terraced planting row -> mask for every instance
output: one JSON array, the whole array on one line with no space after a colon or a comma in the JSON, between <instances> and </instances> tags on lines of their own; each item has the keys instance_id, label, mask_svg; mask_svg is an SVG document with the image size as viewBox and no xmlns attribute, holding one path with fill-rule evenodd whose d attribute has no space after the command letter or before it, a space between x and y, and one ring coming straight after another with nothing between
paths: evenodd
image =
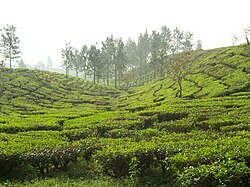
<instances>
[{"instance_id":1,"label":"terraced planting row","mask_svg":"<svg viewBox=\"0 0 250 187\"><path fill-rule=\"evenodd\" d=\"M249 68L250 70L249 46L240 46L232 48L232 47L216 49L208 51L198 51L194 53L194 59L191 73L185 79L183 83L183 94L185 98L192 98L215 97L227 95L240 91L249 91L250 79ZM135 110L152 106L157 105L157 101L160 102L166 99L166 100L174 98L178 92L178 87L176 83L171 80L167 78L161 81L157 81L150 86L146 85L143 87L141 87L139 92L135 91L136 94L130 94L125 102L130 105L133 105L133 101L137 101L135 105ZM138 103L138 100L141 100L141 104ZM233 63L237 64L239 65L233 65ZM119 104L122 106L124 104ZM149 94L142 94L147 93Z\"/></svg>"},{"instance_id":2,"label":"terraced planting row","mask_svg":"<svg viewBox=\"0 0 250 187\"><path fill-rule=\"evenodd\" d=\"M250 108L249 75L249 60L243 60L237 65L224 65L237 55L241 58L248 58L248 53L245 46L239 48L224 48L215 50L197 52L194 64L195 72L185 79L183 86L183 98L176 98L177 86L172 80L165 79L137 88L130 89L126 92L101 85L93 85L92 83L71 77L67 79L62 75L39 71L1 69L1 74L4 79L4 85L1 89L0 103L0 179L29 180L41 177L53 176L54 173L70 172L66 169L83 165L87 165L88 170L122 181L130 181L122 186L154 186L234 186L244 187L250 185ZM223 74L220 70L230 72L230 76ZM208 72L207 67L211 67ZM211 62L215 63L212 67Z\"/></svg>"},{"instance_id":3,"label":"terraced planting row","mask_svg":"<svg viewBox=\"0 0 250 187\"><path fill-rule=\"evenodd\" d=\"M250 93L242 93L237 95L220 98L215 98L167 101L164 105L151 107L137 112L131 112L122 110L115 112L100 111L86 114L76 112L70 117L67 113L56 116L52 114L28 115L18 115L10 117L5 115L1 117L1 132L0 136L1 156L1 176L7 176L13 171L30 166L37 176L45 175L59 168L65 168L68 164L86 160L97 163L105 174L117 178L129 176L132 162L136 157L137 168L141 175L153 170L169 177L169 184L174 179L184 186L196 184L206 185L205 181L211 180L214 186L224 184L231 186L235 185L237 180L241 180L243 184L248 184L250 160L249 127ZM220 169L231 169L228 173L220 177L214 176L211 166ZM196 170L197 178L191 180L187 178ZM209 179L200 172L198 168L205 168ZM233 163L240 166L238 167L230 167Z\"/></svg>"}]
</instances>

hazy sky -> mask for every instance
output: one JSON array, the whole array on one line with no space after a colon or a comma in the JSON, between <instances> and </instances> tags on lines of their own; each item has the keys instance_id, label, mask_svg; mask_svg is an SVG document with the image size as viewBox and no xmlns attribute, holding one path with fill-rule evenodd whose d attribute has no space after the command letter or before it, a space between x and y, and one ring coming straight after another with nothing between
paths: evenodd
<instances>
[{"instance_id":1,"label":"hazy sky","mask_svg":"<svg viewBox=\"0 0 250 187\"><path fill-rule=\"evenodd\" d=\"M231 35L236 34L242 37L241 43L245 42L243 29L250 25L250 0L149 0L0 0L0 28L6 26L7 23L17 27L17 34L21 41L20 45L24 62L31 64L35 64L40 61L47 63L48 56L51 56L53 64L61 65L61 50L65 45L65 41L70 41L72 45L79 48L84 44L89 45L105 40L107 36L114 34L115 37L122 37L125 42L129 36L136 40L139 34L147 29L150 33L153 30L160 30L161 26L166 26L172 28L178 27L182 30L187 30L194 33L195 40L202 39L204 49L232 45Z\"/></svg>"}]
</instances>

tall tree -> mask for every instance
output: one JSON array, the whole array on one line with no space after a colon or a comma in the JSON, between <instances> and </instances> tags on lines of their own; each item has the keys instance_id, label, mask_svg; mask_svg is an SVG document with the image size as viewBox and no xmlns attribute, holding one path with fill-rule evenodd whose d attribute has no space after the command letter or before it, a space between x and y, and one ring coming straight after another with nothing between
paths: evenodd
<instances>
[{"instance_id":1,"label":"tall tree","mask_svg":"<svg viewBox=\"0 0 250 187\"><path fill-rule=\"evenodd\" d=\"M116 47L115 50L114 65L115 82L115 87L117 87L117 81L118 81L120 87L120 84L121 78L126 68L126 64L127 60L126 61L126 56L124 48L124 44L122 40L122 38L118 38L120 39L115 40Z\"/></svg>"},{"instance_id":2,"label":"tall tree","mask_svg":"<svg viewBox=\"0 0 250 187\"><path fill-rule=\"evenodd\" d=\"M99 83L100 81L101 78L105 84L105 80L104 82L106 76L105 72L104 69L105 71L105 66L106 66L105 62L102 57L102 53L100 49L98 49L98 54L97 52L98 56L98 61L96 73L97 82Z\"/></svg>"},{"instance_id":3,"label":"tall tree","mask_svg":"<svg viewBox=\"0 0 250 187\"><path fill-rule=\"evenodd\" d=\"M140 78L143 75L147 74L147 65L149 57L150 51L150 40L147 30L144 34L140 34L140 36L138 38L137 51L137 55L139 60L140 68Z\"/></svg>"},{"instance_id":4,"label":"tall tree","mask_svg":"<svg viewBox=\"0 0 250 187\"><path fill-rule=\"evenodd\" d=\"M93 76L93 81L95 85L96 81L96 78L99 76L98 73L99 72L98 69L99 68L101 59L100 58L101 54L99 49L97 49L95 45L91 45L90 49L88 51L88 66L90 70L91 75Z\"/></svg>"},{"instance_id":5,"label":"tall tree","mask_svg":"<svg viewBox=\"0 0 250 187\"><path fill-rule=\"evenodd\" d=\"M232 35L231 38L233 47L234 45L235 47L235 45L239 38L237 35Z\"/></svg>"},{"instance_id":6,"label":"tall tree","mask_svg":"<svg viewBox=\"0 0 250 187\"><path fill-rule=\"evenodd\" d=\"M12 25L6 25L8 26L3 28L4 33L2 34L1 35L1 43L0 43L2 48L2 52L4 60L8 60L9 61L10 69L12 66L12 62L15 58L16 59L20 58L20 53L21 53L19 45L20 40L19 39L15 32L16 32L16 27L15 27Z\"/></svg>"},{"instance_id":7,"label":"tall tree","mask_svg":"<svg viewBox=\"0 0 250 187\"><path fill-rule=\"evenodd\" d=\"M196 49L197 50L202 50L203 46L202 48L202 41L201 40L197 40Z\"/></svg>"},{"instance_id":8,"label":"tall tree","mask_svg":"<svg viewBox=\"0 0 250 187\"><path fill-rule=\"evenodd\" d=\"M80 71L81 71L82 63L80 55L80 51L79 53L78 49L74 49L73 54L72 64L72 68L75 70L76 76L77 78Z\"/></svg>"},{"instance_id":9,"label":"tall tree","mask_svg":"<svg viewBox=\"0 0 250 187\"><path fill-rule=\"evenodd\" d=\"M183 44L182 49L184 51L191 51L193 46L194 46L193 41L192 43L193 39L193 34L190 32L186 32L183 36L183 41L182 46Z\"/></svg>"},{"instance_id":10,"label":"tall tree","mask_svg":"<svg viewBox=\"0 0 250 187\"><path fill-rule=\"evenodd\" d=\"M170 29L165 26L163 26L160 33L155 31L152 32L150 43L151 51L151 62L154 74L154 78L156 78L156 73L158 72L161 78L164 76L164 67L165 65L171 50L171 40L172 33Z\"/></svg>"},{"instance_id":11,"label":"tall tree","mask_svg":"<svg viewBox=\"0 0 250 187\"><path fill-rule=\"evenodd\" d=\"M88 49L86 45L83 45L80 52L79 53L79 59L81 62L81 67L80 71L83 72L84 72L84 79L86 80L88 72L87 61L87 53Z\"/></svg>"},{"instance_id":12,"label":"tall tree","mask_svg":"<svg viewBox=\"0 0 250 187\"><path fill-rule=\"evenodd\" d=\"M162 78L164 75L164 66L166 63L168 56L170 53L171 49L172 33L170 29L165 26L162 27L162 32L160 34L160 40L161 40L160 44L160 48L158 56L159 60L159 69L160 77Z\"/></svg>"},{"instance_id":13,"label":"tall tree","mask_svg":"<svg viewBox=\"0 0 250 187\"><path fill-rule=\"evenodd\" d=\"M51 69L53 65L52 60L50 56L48 56L47 61L47 69Z\"/></svg>"},{"instance_id":14,"label":"tall tree","mask_svg":"<svg viewBox=\"0 0 250 187\"><path fill-rule=\"evenodd\" d=\"M0 41L0 68L4 67L4 60L2 58L2 54L1 43L1 39ZM0 33L2 31L1 27L0 29Z\"/></svg>"},{"instance_id":15,"label":"tall tree","mask_svg":"<svg viewBox=\"0 0 250 187\"><path fill-rule=\"evenodd\" d=\"M27 66L22 59L21 60L16 63L18 63L17 67L20 68L27 68Z\"/></svg>"},{"instance_id":16,"label":"tall tree","mask_svg":"<svg viewBox=\"0 0 250 187\"><path fill-rule=\"evenodd\" d=\"M159 59L158 56L160 49L161 44L160 44L161 42L160 33L156 31L153 31L151 35L150 42L150 49L151 53L150 51L151 62L151 66L153 70L154 80L157 76L157 71L159 63Z\"/></svg>"},{"instance_id":17,"label":"tall tree","mask_svg":"<svg viewBox=\"0 0 250 187\"><path fill-rule=\"evenodd\" d=\"M108 84L109 86L109 82L112 74L112 69L114 64L115 52L115 41L113 37L113 35L107 37L105 41L103 42L102 43L102 56L105 63L104 71L106 75L107 86Z\"/></svg>"},{"instance_id":18,"label":"tall tree","mask_svg":"<svg viewBox=\"0 0 250 187\"><path fill-rule=\"evenodd\" d=\"M246 40L248 45L250 45L249 38L248 40L248 35L250 32L250 28L249 27L245 29L244 28L245 36Z\"/></svg>"},{"instance_id":19,"label":"tall tree","mask_svg":"<svg viewBox=\"0 0 250 187\"><path fill-rule=\"evenodd\" d=\"M127 61L127 65L128 69L138 68L138 64L139 60L136 52L137 48L136 42L131 38L129 38L126 43L124 47L125 53L126 53Z\"/></svg>"},{"instance_id":20,"label":"tall tree","mask_svg":"<svg viewBox=\"0 0 250 187\"><path fill-rule=\"evenodd\" d=\"M67 45L66 46L65 49L62 49L61 53L63 61L63 62L62 66L65 67L65 72L67 78L69 74L69 70L72 68L73 58L74 54L73 53L74 48L70 45L70 42L69 42L65 44Z\"/></svg>"},{"instance_id":21,"label":"tall tree","mask_svg":"<svg viewBox=\"0 0 250 187\"><path fill-rule=\"evenodd\" d=\"M37 69L41 70L45 70L46 68L46 66L44 62L38 62L35 67Z\"/></svg>"},{"instance_id":22,"label":"tall tree","mask_svg":"<svg viewBox=\"0 0 250 187\"><path fill-rule=\"evenodd\" d=\"M171 46L171 50L172 54L175 54L179 52L183 49L183 45L181 44L183 44L184 32L179 30L177 27L173 30L173 32Z\"/></svg>"},{"instance_id":23,"label":"tall tree","mask_svg":"<svg viewBox=\"0 0 250 187\"><path fill-rule=\"evenodd\" d=\"M127 41L125 46L124 47L125 52L126 56L127 64L127 69L129 76L124 76L127 78L125 78L127 82L133 80L135 80L136 70L139 66L139 61L136 50L137 50L137 46L135 41L131 38L130 37Z\"/></svg>"}]
</instances>

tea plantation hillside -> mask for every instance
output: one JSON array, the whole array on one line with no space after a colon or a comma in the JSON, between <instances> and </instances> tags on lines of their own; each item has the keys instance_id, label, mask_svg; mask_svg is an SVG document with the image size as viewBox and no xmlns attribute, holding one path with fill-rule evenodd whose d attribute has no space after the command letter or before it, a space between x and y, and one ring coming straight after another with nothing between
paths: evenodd
<instances>
[{"instance_id":1,"label":"tea plantation hillside","mask_svg":"<svg viewBox=\"0 0 250 187\"><path fill-rule=\"evenodd\" d=\"M193 51L192 70L183 83L183 98L176 98L177 84L167 77L150 84L124 91L120 91L101 85L97 85L72 77L67 78L63 75L39 71L2 69L1 71L0 120L0 184L22 186L177 186L218 186L245 187L250 185L250 47L245 45L240 46L198 51Z\"/></svg>"},{"instance_id":2,"label":"tea plantation hillside","mask_svg":"<svg viewBox=\"0 0 250 187\"><path fill-rule=\"evenodd\" d=\"M219 48L218 49L194 51L192 55L191 71L185 79L183 85L183 95L184 99L192 99L207 98L225 96L240 92L246 92L246 96L250 90L250 47L245 45L240 45L242 46ZM150 85L145 85L144 87L136 88L124 97L125 98L124 105L128 105L127 108L133 110L141 109L165 103L175 98L178 92L178 87L176 82L173 82L170 78L166 78L160 81L157 81Z\"/></svg>"}]
</instances>

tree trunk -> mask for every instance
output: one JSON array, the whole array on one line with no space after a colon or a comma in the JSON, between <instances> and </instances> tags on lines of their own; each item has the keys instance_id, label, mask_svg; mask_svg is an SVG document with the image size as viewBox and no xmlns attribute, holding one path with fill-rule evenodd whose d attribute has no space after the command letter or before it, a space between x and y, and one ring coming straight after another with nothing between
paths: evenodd
<instances>
[{"instance_id":1,"label":"tree trunk","mask_svg":"<svg viewBox=\"0 0 250 187\"><path fill-rule=\"evenodd\" d=\"M96 82L96 67L94 67L93 78L94 85Z\"/></svg>"},{"instance_id":2,"label":"tree trunk","mask_svg":"<svg viewBox=\"0 0 250 187\"><path fill-rule=\"evenodd\" d=\"M141 61L141 58L140 60L139 71L139 75L140 79L142 79L143 69L143 65Z\"/></svg>"},{"instance_id":3,"label":"tree trunk","mask_svg":"<svg viewBox=\"0 0 250 187\"><path fill-rule=\"evenodd\" d=\"M164 68L163 65L163 61L162 63L163 59L160 64L160 78L163 78L163 72Z\"/></svg>"},{"instance_id":4,"label":"tree trunk","mask_svg":"<svg viewBox=\"0 0 250 187\"><path fill-rule=\"evenodd\" d=\"M178 82L179 88L179 96L181 99L182 95L182 82L179 78Z\"/></svg>"},{"instance_id":5,"label":"tree trunk","mask_svg":"<svg viewBox=\"0 0 250 187\"><path fill-rule=\"evenodd\" d=\"M144 66L144 77L147 73L147 63L145 63Z\"/></svg>"},{"instance_id":6,"label":"tree trunk","mask_svg":"<svg viewBox=\"0 0 250 187\"><path fill-rule=\"evenodd\" d=\"M160 74L161 78L164 78L164 64L165 66L164 61L164 57L162 54L160 61Z\"/></svg>"},{"instance_id":7,"label":"tree trunk","mask_svg":"<svg viewBox=\"0 0 250 187\"><path fill-rule=\"evenodd\" d=\"M250 45L250 43L248 37L246 35L247 44Z\"/></svg>"},{"instance_id":8,"label":"tree trunk","mask_svg":"<svg viewBox=\"0 0 250 187\"><path fill-rule=\"evenodd\" d=\"M68 67L67 72L67 76L69 76L70 69Z\"/></svg>"},{"instance_id":9,"label":"tree trunk","mask_svg":"<svg viewBox=\"0 0 250 187\"><path fill-rule=\"evenodd\" d=\"M88 79L87 78L87 74L85 70L84 72L84 80Z\"/></svg>"},{"instance_id":10,"label":"tree trunk","mask_svg":"<svg viewBox=\"0 0 250 187\"><path fill-rule=\"evenodd\" d=\"M103 74L102 80L105 85L106 81L106 80L104 75Z\"/></svg>"},{"instance_id":11,"label":"tree trunk","mask_svg":"<svg viewBox=\"0 0 250 187\"><path fill-rule=\"evenodd\" d=\"M10 68L11 70L11 65L12 57L11 53L12 53L11 49L10 47L9 56Z\"/></svg>"},{"instance_id":12,"label":"tree trunk","mask_svg":"<svg viewBox=\"0 0 250 187\"><path fill-rule=\"evenodd\" d=\"M107 70L107 85L109 85L109 72Z\"/></svg>"},{"instance_id":13,"label":"tree trunk","mask_svg":"<svg viewBox=\"0 0 250 187\"><path fill-rule=\"evenodd\" d=\"M76 77L78 77L78 71L76 69Z\"/></svg>"},{"instance_id":14,"label":"tree trunk","mask_svg":"<svg viewBox=\"0 0 250 187\"><path fill-rule=\"evenodd\" d=\"M115 88L117 88L117 70L115 70Z\"/></svg>"},{"instance_id":15,"label":"tree trunk","mask_svg":"<svg viewBox=\"0 0 250 187\"><path fill-rule=\"evenodd\" d=\"M136 71L133 67L132 72L132 81L135 81L135 73Z\"/></svg>"},{"instance_id":16,"label":"tree trunk","mask_svg":"<svg viewBox=\"0 0 250 187\"><path fill-rule=\"evenodd\" d=\"M67 78L68 76L68 68L66 64L65 68L65 72Z\"/></svg>"},{"instance_id":17,"label":"tree trunk","mask_svg":"<svg viewBox=\"0 0 250 187\"><path fill-rule=\"evenodd\" d=\"M157 73L155 64L153 64L153 78L156 79L156 75Z\"/></svg>"},{"instance_id":18,"label":"tree trunk","mask_svg":"<svg viewBox=\"0 0 250 187\"><path fill-rule=\"evenodd\" d=\"M120 88L121 83L121 79L122 73L119 73L118 78L118 84Z\"/></svg>"}]
</instances>

